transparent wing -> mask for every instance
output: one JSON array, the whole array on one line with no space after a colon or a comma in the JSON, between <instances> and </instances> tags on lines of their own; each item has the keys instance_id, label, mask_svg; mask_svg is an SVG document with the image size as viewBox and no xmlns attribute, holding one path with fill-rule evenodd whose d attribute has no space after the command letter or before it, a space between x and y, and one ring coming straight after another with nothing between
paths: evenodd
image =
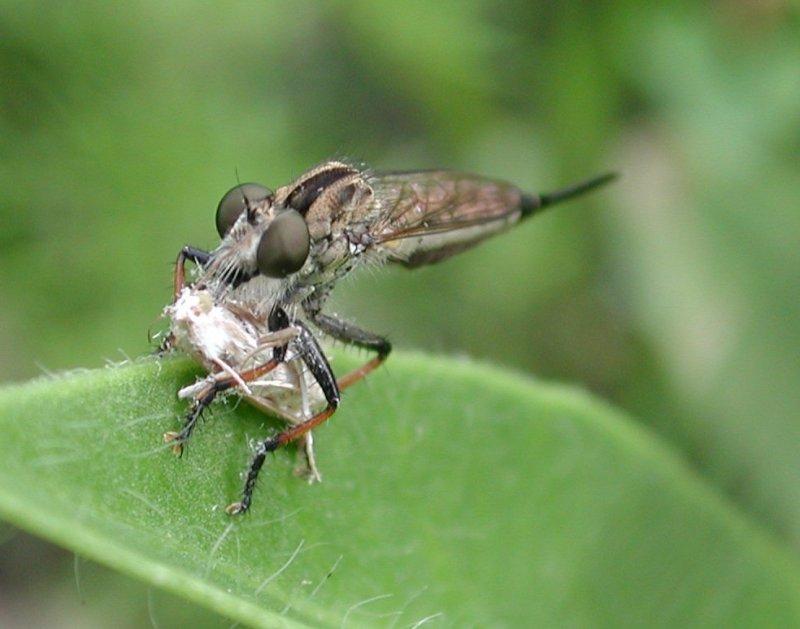
<instances>
[{"instance_id":1,"label":"transparent wing","mask_svg":"<svg viewBox=\"0 0 800 629\"><path fill-rule=\"evenodd\" d=\"M514 186L505 182L453 171L431 170L393 173L377 173L369 180L381 209L370 231L377 245L382 245L390 259L412 266L436 262L471 246L517 221L521 215L521 192Z\"/></svg>"},{"instance_id":2,"label":"transparent wing","mask_svg":"<svg viewBox=\"0 0 800 629\"><path fill-rule=\"evenodd\" d=\"M431 170L374 174L370 182L381 205L381 215L373 230L373 235L381 242L435 232L454 230L492 222L519 213L521 197L519 189L509 183L454 171Z\"/></svg>"}]
</instances>

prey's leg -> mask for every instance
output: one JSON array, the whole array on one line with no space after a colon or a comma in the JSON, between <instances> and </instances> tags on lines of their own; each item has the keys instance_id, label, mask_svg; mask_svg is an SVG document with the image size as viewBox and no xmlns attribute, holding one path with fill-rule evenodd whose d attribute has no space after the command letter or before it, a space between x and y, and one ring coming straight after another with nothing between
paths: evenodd
<instances>
[{"instance_id":1,"label":"prey's leg","mask_svg":"<svg viewBox=\"0 0 800 629\"><path fill-rule=\"evenodd\" d=\"M225 510L232 515L246 512L250 506L254 489L259 473L268 453L306 435L313 429L326 421L335 411L338 406L340 397L338 385L328 362L318 343L306 326L297 320L293 323L300 328L300 333L294 343L298 355L308 368L321 388L328 404L326 408L303 422L264 440L258 446L247 473L241 500L228 506Z\"/></svg>"},{"instance_id":2,"label":"prey's leg","mask_svg":"<svg viewBox=\"0 0 800 629\"><path fill-rule=\"evenodd\" d=\"M313 440L313 434L309 431L299 439L299 445L302 449L304 457L304 465L298 465L295 469L295 474L304 478L310 483L321 482L321 475L317 467L314 453ZM304 420L312 417L312 413L309 401L309 393L307 383L302 370L303 366L301 361L295 360L291 366L296 375L301 398L301 406L300 410Z\"/></svg>"},{"instance_id":3,"label":"prey's leg","mask_svg":"<svg viewBox=\"0 0 800 629\"><path fill-rule=\"evenodd\" d=\"M356 383L378 367L385 361L392 349L390 342L385 338L376 334L363 330L351 324L321 313L309 304L304 304L304 308L310 319L319 329L333 338L352 345L377 352L375 357L357 369L343 376L338 382L339 388L344 389Z\"/></svg>"},{"instance_id":4,"label":"prey's leg","mask_svg":"<svg viewBox=\"0 0 800 629\"><path fill-rule=\"evenodd\" d=\"M310 483L321 482L322 478L318 469L316 463L313 445L313 434L309 431L299 438L300 446L303 450L303 455L305 460L305 464L297 467L294 473L304 478Z\"/></svg>"},{"instance_id":5,"label":"prey's leg","mask_svg":"<svg viewBox=\"0 0 800 629\"><path fill-rule=\"evenodd\" d=\"M259 396L247 396L249 403L264 412L278 417L293 426L301 423L313 416L313 411L311 403L311 395L304 372L305 366L300 358L292 357L284 363L292 378L291 385L295 394L295 399L299 399L299 403L295 406L284 406L274 400ZM298 439L298 453L300 460L293 471L295 475L304 479L311 483L322 481L321 475L317 467L314 453L312 432L308 432ZM296 329L290 327L285 330Z\"/></svg>"}]
</instances>

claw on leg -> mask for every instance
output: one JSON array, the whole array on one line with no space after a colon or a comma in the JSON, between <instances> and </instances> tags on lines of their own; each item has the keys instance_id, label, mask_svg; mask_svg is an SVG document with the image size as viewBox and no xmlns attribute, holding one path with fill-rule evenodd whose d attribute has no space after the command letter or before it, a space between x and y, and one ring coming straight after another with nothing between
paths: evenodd
<instances>
[{"instance_id":1,"label":"claw on leg","mask_svg":"<svg viewBox=\"0 0 800 629\"><path fill-rule=\"evenodd\" d=\"M245 512L246 510L242 502L234 502L227 506L225 510L228 515L237 515Z\"/></svg>"},{"instance_id":2,"label":"claw on leg","mask_svg":"<svg viewBox=\"0 0 800 629\"><path fill-rule=\"evenodd\" d=\"M177 456L181 456L183 452L183 441L179 432L169 431L164 433L163 437L164 443L168 444L172 443L171 449L173 453Z\"/></svg>"}]
</instances>

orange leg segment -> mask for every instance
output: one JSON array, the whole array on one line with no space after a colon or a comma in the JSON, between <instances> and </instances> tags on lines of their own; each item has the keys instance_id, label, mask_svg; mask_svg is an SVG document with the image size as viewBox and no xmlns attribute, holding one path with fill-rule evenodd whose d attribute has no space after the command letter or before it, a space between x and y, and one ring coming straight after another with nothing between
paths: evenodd
<instances>
[{"instance_id":1,"label":"orange leg segment","mask_svg":"<svg viewBox=\"0 0 800 629\"><path fill-rule=\"evenodd\" d=\"M201 266L207 264L211 257L211 253L189 246L184 246L177 256L174 274L174 300L178 297L185 285L185 261L190 260Z\"/></svg>"},{"instance_id":2,"label":"orange leg segment","mask_svg":"<svg viewBox=\"0 0 800 629\"><path fill-rule=\"evenodd\" d=\"M341 391L351 386L359 381L376 369L386 360L387 356L385 355L378 355L358 368L350 372L338 380L338 385Z\"/></svg>"}]
</instances>

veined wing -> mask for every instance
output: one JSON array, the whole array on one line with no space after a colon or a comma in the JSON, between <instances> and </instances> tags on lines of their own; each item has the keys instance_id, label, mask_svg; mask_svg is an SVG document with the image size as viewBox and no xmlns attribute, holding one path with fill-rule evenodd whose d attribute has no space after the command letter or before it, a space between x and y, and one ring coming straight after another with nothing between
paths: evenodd
<instances>
[{"instance_id":1,"label":"veined wing","mask_svg":"<svg viewBox=\"0 0 800 629\"><path fill-rule=\"evenodd\" d=\"M413 267L442 260L469 247L517 222L523 215L522 202L523 196L519 189L506 182L453 171L432 170L394 173L377 173L369 179L380 207L380 212L370 231L375 243L391 260Z\"/></svg>"}]
</instances>

